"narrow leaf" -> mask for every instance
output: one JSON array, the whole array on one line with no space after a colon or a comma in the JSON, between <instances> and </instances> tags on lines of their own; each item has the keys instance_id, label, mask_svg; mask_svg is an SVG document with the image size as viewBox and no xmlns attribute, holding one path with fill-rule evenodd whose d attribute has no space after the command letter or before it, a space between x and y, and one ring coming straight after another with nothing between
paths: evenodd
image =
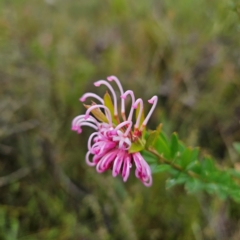
<instances>
[{"instance_id":1,"label":"narrow leaf","mask_svg":"<svg viewBox=\"0 0 240 240\"><path fill-rule=\"evenodd\" d=\"M178 142L178 138L176 133L173 133L171 139L170 145L171 153L171 157L174 158L178 151L179 146Z\"/></svg>"},{"instance_id":2,"label":"narrow leaf","mask_svg":"<svg viewBox=\"0 0 240 240\"><path fill-rule=\"evenodd\" d=\"M143 109L140 119L140 127L143 122L144 120L144 111ZM140 104L138 104L138 106L135 112L136 114L136 119L137 119L139 114L140 108Z\"/></svg>"},{"instance_id":3,"label":"narrow leaf","mask_svg":"<svg viewBox=\"0 0 240 240\"><path fill-rule=\"evenodd\" d=\"M104 104L109 110L111 114L113 123L117 125L118 124L116 118L115 120L114 111L114 107L111 97L107 91L104 96Z\"/></svg>"},{"instance_id":4,"label":"narrow leaf","mask_svg":"<svg viewBox=\"0 0 240 240\"><path fill-rule=\"evenodd\" d=\"M209 181L213 181L217 180L218 182L218 177L219 177L218 173L219 173L215 166L213 161L210 157L206 156L206 158L205 156L201 162L201 175L204 176L204 177L209 179Z\"/></svg>"},{"instance_id":5,"label":"narrow leaf","mask_svg":"<svg viewBox=\"0 0 240 240\"><path fill-rule=\"evenodd\" d=\"M169 143L166 139L163 133L161 132L157 138L154 144L154 148L156 149L158 153L163 154L164 157L168 159L172 158L171 157L171 155Z\"/></svg>"},{"instance_id":6,"label":"narrow leaf","mask_svg":"<svg viewBox=\"0 0 240 240\"><path fill-rule=\"evenodd\" d=\"M185 168L183 169L187 168L188 165L192 163L192 149L188 147L186 148L185 148L183 152L180 156L180 163L181 167Z\"/></svg>"}]
</instances>

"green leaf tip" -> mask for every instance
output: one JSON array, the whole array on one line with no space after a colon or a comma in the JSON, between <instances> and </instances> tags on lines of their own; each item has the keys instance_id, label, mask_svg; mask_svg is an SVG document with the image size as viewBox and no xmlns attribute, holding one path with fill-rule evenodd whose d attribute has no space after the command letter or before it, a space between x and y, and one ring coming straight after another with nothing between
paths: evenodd
<instances>
[{"instance_id":1,"label":"green leaf tip","mask_svg":"<svg viewBox=\"0 0 240 240\"><path fill-rule=\"evenodd\" d=\"M158 138L162 128L162 123L160 123L157 128L156 130L150 132L150 133L147 139L146 144L146 148L148 148L154 146L156 142L157 138Z\"/></svg>"},{"instance_id":2,"label":"green leaf tip","mask_svg":"<svg viewBox=\"0 0 240 240\"><path fill-rule=\"evenodd\" d=\"M177 134L174 132L171 137L170 148L171 153L171 157L174 158L176 155L179 149L179 145L178 141L179 142Z\"/></svg>"},{"instance_id":3,"label":"green leaf tip","mask_svg":"<svg viewBox=\"0 0 240 240\"><path fill-rule=\"evenodd\" d=\"M129 148L128 152L131 153L139 152L143 150L145 146L145 141L139 139L138 141L132 143L130 148Z\"/></svg>"}]
</instances>

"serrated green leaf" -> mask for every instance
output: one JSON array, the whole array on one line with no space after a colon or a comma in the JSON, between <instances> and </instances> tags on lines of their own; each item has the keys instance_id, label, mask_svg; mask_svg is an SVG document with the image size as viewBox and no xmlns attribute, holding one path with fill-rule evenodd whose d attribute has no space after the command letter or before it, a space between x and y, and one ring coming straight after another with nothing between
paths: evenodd
<instances>
[{"instance_id":1,"label":"serrated green leaf","mask_svg":"<svg viewBox=\"0 0 240 240\"><path fill-rule=\"evenodd\" d=\"M118 124L117 120L115 119L114 112L114 107L111 97L108 92L106 92L103 99L104 99L104 104L109 110L111 114L113 123L116 125Z\"/></svg>"},{"instance_id":2,"label":"serrated green leaf","mask_svg":"<svg viewBox=\"0 0 240 240\"><path fill-rule=\"evenodd\" d=\"M177 134L175 133L173 133L171 139L170 144L171 158L173 159L176 155L178 151L179 147Z\"/></svg>"},{"instance_id":3,"label":"serrated green leaf","mask_svg":"<svg viewBox=\"0 0 240 240\"><path fill-rule=\"evenodd\" d=\"M234 142L233 145L234 148L239 155L240 153L240 142Z\"/></svg>"}]
</instances>

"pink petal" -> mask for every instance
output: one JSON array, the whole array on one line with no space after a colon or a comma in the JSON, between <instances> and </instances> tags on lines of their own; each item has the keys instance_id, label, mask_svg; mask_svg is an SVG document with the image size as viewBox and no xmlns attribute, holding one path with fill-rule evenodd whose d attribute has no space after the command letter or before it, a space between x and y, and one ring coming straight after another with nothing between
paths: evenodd
<instances>
[{"instance_id":1,"label":"pink petal","mask_svg":"<svg viewBox=\"0 0 240 240\"><path fill-rule=\"evenodd\" d=\"M119 174L121 166L122 166L124 155L124 151L123 153L120 149L115 160L114 161L112 172L113 177L115 177Z\"/></svg>"},{"instance_id":2,"label":"pink petal","mask_svg":"<svg viewBox=\"0 0 240 240\"><path fill-rule=\"evenodd\" d=\"M131 163L131 159L129 155L127 155L124 160L123 168L122 173L123 181L126 182L129 176L131 167L132 167Z\"/></svg>"}]
</instances>

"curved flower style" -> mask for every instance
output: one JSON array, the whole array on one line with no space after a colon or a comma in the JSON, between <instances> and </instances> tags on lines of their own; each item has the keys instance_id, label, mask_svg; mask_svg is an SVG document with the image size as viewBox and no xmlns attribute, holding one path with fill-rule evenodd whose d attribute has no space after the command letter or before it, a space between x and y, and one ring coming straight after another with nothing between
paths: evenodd
<instances>
[{"instance_id":1,"label":"curved flower style","mask_svg":"<svg viewBox=\"0 0 240 240\"><path fill-rule=\"evenodd\" d=\"M86 155L86 163L90 166L96 166L97 172L102 173L111 168L113 177L121 174L124 182L126 182L130 174L130 170L135 163L135 176L142 181L145 186L151 186L152 182L151 170L149 166L142 156L140 152L132 149L133 146L142 142L143 132L156 106L158 100L157 96L153 96L148 102L153 105L146 118L143 117L143 103L142 99L138 99L135 101L134 91L128 90L124 92L121 84L117 77L111 76L106 79L109 81L101 80L94 83L95 86L105 85L111 93L113 100L113 104L109 93L105 94L104 99L93 93L85 93L80 99L81 103L90 97L96 99L99 103L97 104L93 102L92 105L84 105L87 109L85 114L75 117L72 122L72 130L80 134L82 131L82 126L88 126L93 128L96 131L90 135L88 142L88 151ZM118 115L118 107L117 96L113 88L109 82L115 82L119 89L121 96L121 116ZM131 95L132 107L127 117L126 115L125 108L125 100L128 95ZM138 110L136 116L136 123L133 125L133 113L136 108ZM94 116L89 116L91 112ZM120 121L120 116L122 120L122 122ZM101 108L104 112L100 110Z\"/></svg>"}]
</instances>

